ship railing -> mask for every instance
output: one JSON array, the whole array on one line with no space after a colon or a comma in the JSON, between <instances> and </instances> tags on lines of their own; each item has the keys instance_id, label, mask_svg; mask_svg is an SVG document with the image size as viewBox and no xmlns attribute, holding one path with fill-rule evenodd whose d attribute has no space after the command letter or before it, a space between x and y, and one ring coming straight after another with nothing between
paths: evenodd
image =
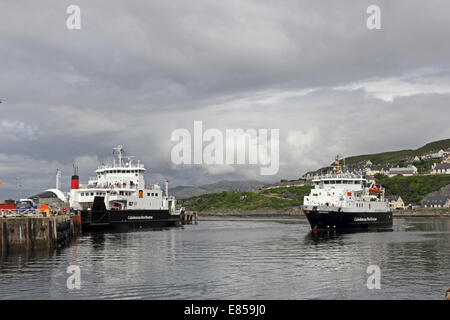
<instances>
[{"instance_id":1,"label":"ship railing","mask_svg":"<svg viewBox=\"0 0 450 320\"><path fill-rule=\"evenodd\" d=\"M116 165L110 164L98 166L97 170L112 169L125 169L123 170L132 169L145 169L145 165L143 164L133 164L126 166L125 165L121 166L116 163Z\"/></svg>"},{"instance_id":2,"label":"ship railing","mask_svg":"<svg viewBox=\"0 0 450 320\"><path fill-rule=\"evenodd\" d=\"M314 180L333 179L364 179L362 175L350 174L324 174L322 175L317 175L312 178L313 182Z\"/></svg>"}]
</instances>

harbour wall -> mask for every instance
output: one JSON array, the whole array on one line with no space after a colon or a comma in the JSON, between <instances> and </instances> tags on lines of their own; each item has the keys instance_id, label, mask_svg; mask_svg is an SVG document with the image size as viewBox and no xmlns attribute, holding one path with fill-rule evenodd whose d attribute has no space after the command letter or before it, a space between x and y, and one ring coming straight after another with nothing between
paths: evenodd
<instances>
[{"instance_id":1,"label":"harbour wall","mask_svg":"<svg viewBox=\"0 0 450 320\"><path fill-rule=\"evenodd\" d=\"M63 215L65 216L41 217L16 217L0 218L0 256L10 252L48 248L56 248L68 244L71 239L81 234L81 216Z\"/></svg>"}]
</instances>

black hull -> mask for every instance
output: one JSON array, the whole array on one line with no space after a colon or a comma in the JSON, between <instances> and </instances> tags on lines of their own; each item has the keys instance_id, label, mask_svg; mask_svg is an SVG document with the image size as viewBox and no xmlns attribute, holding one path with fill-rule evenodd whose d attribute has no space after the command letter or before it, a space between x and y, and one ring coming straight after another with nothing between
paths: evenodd
<instances>
[{"instance_id":1,"label":"black hull","mask_svg":"<svg viewBox=\"0 0 450 320\"><path fill-rule=\"evenodd\" d=\"M99 212L88 210L81 212L82 227L82 231L107 230L113 229L122 231L145 228L158 228L176 227L181 226L181 218L177 215L171 215L168 210L132 210L118 211L108 210Z\"/></svg>"},{"instance_id":2,"label":"black hull","mask_svg":"<svg viewBox=\"0 0 450 320\"><path fill-rule=\"evenodd\" d=\"M169 210L107 210L104 201L104 197L95 197L92 209L90 210L81 211L82 231L106 230L110 230L110 229L123 231L135 229L148 228L159 228L176 227L181 226L181 217L178 215L174 215L170 214Z\"/></svg>"},{"instance_id":3,"label":"black hull","mask_svg":"<svg viewBox=\"0 0 450 320\"><path fill-rule=\"evenodd\" d=\"M391 229L393 224L392 216L392 212L350 212L307 210L302 209L309 222L313 231L332 230L358 230Z\"/></svg>"}]
</instances>

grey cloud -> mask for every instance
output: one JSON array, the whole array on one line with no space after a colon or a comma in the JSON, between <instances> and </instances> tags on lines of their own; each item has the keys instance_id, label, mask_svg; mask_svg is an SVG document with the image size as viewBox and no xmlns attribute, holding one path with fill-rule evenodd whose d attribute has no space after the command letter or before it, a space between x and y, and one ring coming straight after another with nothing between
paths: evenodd
<instances>
[{"instance_id":1,"label":"grey cloud","mask_svg":"<svg viewBox=\"0 0 450 320\"><path fill-rule=\"evenodd\" d=\"M370 31L366 28L366 7L374 1L123 1L77 1L82 10L82 30L70 31L65 28L66 10L71 1L43 1L3 2L0 14L0 100L0 156L0 180L10 181L22 173L34 172L35 178L22 181L32 191L53 184L55 167L60 166L68 180L74 158L89 157L91 164L83 166L82 178L87 178L95 168L94 161L100 162L111 156L111 147L120 143L148 165L150 178L159 180L167 176L177 185L209 183L221 179L265 179L296 178L306 171L328 164L336 153L348 155L418 147L430 141L449 137L449 92L450 21L447 14L450 4L444 1L377 1L382 11L382 30ZM272 178L259 176L259 166L235 166L234 171L222 173L203 167L176 167L170 162L171 132L178 128L192 128L194 120L201 120L209 128L280 128L280 173ZM404 83L415 84L407 96L396 95L391 102L380 99L390 85L399 92L404 92ZM10 195L13 190L0 187L0 198ZM17 166L5 165L11 161L17 162ZM403 83L390 81L401 78ZM422 70L432 70L424 75Z\"/></svg>"}]
</instances>

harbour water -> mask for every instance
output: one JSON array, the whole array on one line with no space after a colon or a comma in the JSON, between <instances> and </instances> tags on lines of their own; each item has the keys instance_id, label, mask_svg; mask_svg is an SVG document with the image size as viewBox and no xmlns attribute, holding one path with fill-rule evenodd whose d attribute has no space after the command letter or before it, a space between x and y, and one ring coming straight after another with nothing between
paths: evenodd
<instances>
[{"instance_id":1,"label":"harbour water","mask_svg":"<svg viewBox=\"0 0 450 320\"><path fill-rule=\"evenodd\" d=\"M395 219L393 231L340 234L312 234L307 219L229 218L225 219L201 219L199 225L190 225L180 228L155 231L145 230L123 233L90 233L78 238L71 246L55 251L44 250L26 254L11 254L0 258L0 299L432 299L443 300L445 291L450 287L450 218L413 218ZM381 268L381 288L369 290L367 286L367 268L372 264ZM80 267L80 289L68 289L67 280L69 276L66 269L72 264Z\"/></svg>"}]
</instances>

